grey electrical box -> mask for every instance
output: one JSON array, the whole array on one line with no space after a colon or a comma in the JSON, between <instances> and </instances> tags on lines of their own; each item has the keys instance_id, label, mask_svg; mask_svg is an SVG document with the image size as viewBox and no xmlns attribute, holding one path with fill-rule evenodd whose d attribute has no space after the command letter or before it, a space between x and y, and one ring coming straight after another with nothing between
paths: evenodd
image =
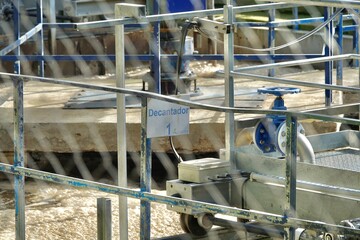
<instances>
[{"instance_id":1,"label":"grey electrical box","mask_svg":"<svg viewBox=\"0 0 360 240\"><path fill-rule=\"evenodd\" d=\"M120 12L119 16L126 17L132 17L136 18L143 17L146 15L146 9L145 5L135 4L125 3L122 3L118 4L120 7Z\"/></svg>"},{"instance_id":2,"label":"grey electrical box","mask_svg":"<svg viewBox=\"0 0 360 240\"><path fill-rule=\"evenodd\" d=\"M222 176L226 176L229 172L230 168L230 162L215 158L201 158L203 159L192 160L181 162L178 166L179 175L179 179L183 181L195 183L201 183L210 182L217 179Z\"/></svg>"}]
</instances>

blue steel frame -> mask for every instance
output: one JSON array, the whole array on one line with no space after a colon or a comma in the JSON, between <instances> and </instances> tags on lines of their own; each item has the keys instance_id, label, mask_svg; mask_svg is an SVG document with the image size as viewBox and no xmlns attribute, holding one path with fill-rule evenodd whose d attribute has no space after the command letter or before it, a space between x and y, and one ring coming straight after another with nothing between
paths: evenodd
<instances>
[{"instance_id":1,"label":"blue steel frame","mask_svg":"<svg viewBox=\"0 0 360 240\"><path fill-rule=\"evenodd\" d=\"M0 170L15 175L15 197L16 239L25 239L25 194L24 190L25 176L79 187L84 187L140 199L143 214L141 220L141 239L148 239L150 235L150 202L154 201L159 203L189 207L206 212L215 213L221 213L247 219L255 219L267 223L279 224L289 228L289 238L293 240L294 234L293 227L300 227L358 235L360 231L339 226L330 226L326 224L293 218L293 212L296 208L296 166L296 142L296 123L298 117L333 121L356 125L360 125L360 121L313 114L274 110L254 110L233 108L231 104L227 107L219 107L201 104L196 104L189 101L168 97L153 93L110 87L98 86L54 79L44 78L44 62L48 60L80 59L85 60L105 60L100 56L44 56L44 50L43 27L47 25L43 23L42 0L37 0L38 6L38 25L42 29L35 29L31 34L37 34L41 41L38 47L39 55L31 56L20 56L20 46L23 42L20 35L20 0L13 1L15 9L14 16L14 31L16 42L12 45L16 56L1 56L1 60L15 61L14 70L15 74L0 74L11 79L14 84L14 165L0 164ZM280 216L205 203L171 197L167 197L151 194L151 147L150 140L146 136L146 101L149 97L193 107L216 111L224 112L231 116L235 113L252 114L281 114L287 116L286 124L289 130L287 134L287 140L286 173L286 186L287 198L284 216ZM142 111L142 172L141 191L107 185L35 170L24 168L24 122L23 99L23 82L25 78L29 80L68 85L125 94L134 94L143 98ZM33 59L39 61L39 77L26 76L20 75L20 60ZM271 61L289 59L297 57L293 55L255 55L251 56L237 55L233 59L266 59ZM155 68L159 69L160 58L158 40L158 22L154 27L154 45L157 50L151 55L142 56L145 59L155 62ZM207 60L212 59L224 59L222 55L202 55L194 56L188 55L187 59ZM268 25L270 30L269 41L273 41L275 23L270 22ZM228 79L237 75L228 67L226 74ZM351 90L355 92L360 92L359 88L336 87L341 90ZM227 5L228 14L233 15L235 8ZM74 24L54 24L59 27L74 27ZM317 85L328 91L335 88L330 86ZM301 24L303 20L295 20L293 24ZM318 57L318 55L301 55L305 57ZM140 58L137 56L128 56L125 58L129 60L133 57ZM329 49L325 56L332 54ZM234 55L228 53L224 58ZM327 102L332 98L327 95ZM159 82L159 71L156 78ZM303 22L309 22L308 18ZM328 78L325 84L329 84ZM231 37L228 41L232 43ZM231 84L232 80L227 82ZM160 87L156 90L160 91Z\"/></svg>"}]
</instances>

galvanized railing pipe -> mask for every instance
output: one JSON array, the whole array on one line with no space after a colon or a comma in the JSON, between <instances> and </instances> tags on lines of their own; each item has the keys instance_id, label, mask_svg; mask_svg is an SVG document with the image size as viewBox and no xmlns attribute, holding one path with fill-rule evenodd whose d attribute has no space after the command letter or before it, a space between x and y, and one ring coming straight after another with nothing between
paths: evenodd
<instances>
[{"instance_id":1,"label":"galvanized railing pipe","mask_svg":"<svg viewBox=\"0 0 360 240\"><path fill-rule=\"evenodd\" d=\"M334 85L317 83L294 80L287 79L276 77L271 77L259 75L244 73L236 72L232 72L233 77L234 76L243 77L260 81L264 81L277 83L284 84L299 86L312 87L312 88L325 89L332 90L345 91L357 93L360 93L360 88L354 87L338 86Z\"/></svg>"},{"instance_id":2,"label":"galvanized railing pipe","mask_svg":"<svg viewBox=\"0 0 360 240\"><path fill-rule=\"evenodd\" d=\"M206 17L212 15L223 14L224 10L221 8L217 9L211 9L194 11L188 12L170 13L154 15L143 17L137 19L133 18L125 19L97 21L82 23L77 23L76 26L77 30L88 29L110 27L121 24L141 23L145 23L163 21L169 21L179 19L190 19L196 17ZM234 7L234 13L241 13L257 11L263 11L276 8L276 9L285 8L290 8L294 6L292 4L274 3L262 4L246 6Z\"/></svg>"},{"instance_id":3,"label":"galvanized railing pipe","mask_svg":"<svg viewBox=\"0 0 360 240\"><path fill-rule=\"evenodd\" d=\"M167 101L169 102L183 105L198 109L202 109L211 111L240 113L247 114L276 114L281 115L292 114L292 115L302 119L308 118L309 119L313 119L343 123L354 125L360 125L360 120L330 116L319 114L304 112L298 112L286 110L275 110L267 109L269 110L229 107L223 107L214 105L198 103L182 99L150 92L128 89L106 86L78 82L60 79L48 78L44 78L27 75L20 75L0 72L1 77L2 75L4 80L8 79L12 80L11 77L18 77L19 80L34 81L57 84L89 89L98 90L116 93L131 94L140 97L150 98ZM338 89L353 92L360 92L360 88L340 87L335 88ZM267 77L270 82L272 78ZM293 80L286 80L291 83ZM231 73L237 75L240 73ZM294 85L298 84L296 80ZM310 87L313 84L308 83ZM300 84L304 84L304 82L300 82ZM261 77L260 75L255 77Z\"/></svg>"},{"instance_id":4,"label":"galvanized railing pipe","mask_svg":"<svg viewBox=\"0 0 360 240\"><path fill-rule=\"evenodd\" d=\"M351 60L360 59L360 55L356 54L342 54L340 55L330 56L313 58L311 59L304 59L291 61L281 62L269 64L264 64L252 66L243 67L234 69L234 72L238 72L253 71L263 69L280 68L284 67L297 66L313 64L318 63L323 63L327 61Z\"/></svg>"},{"instance_id":5,"label":"galvanized railing pipe","mask_svg":"<svg viewBox=\"0 0 360 240\"><path fill-rule=\"evenodd\" d=\"M37 24L41 26L41 30L37 33L36 37L37 41L36 42L37 51L42 57L44 54L44 32L43 25L42 25L44 21L43 4L43 0L37 0L36 4L37 14ZM43 59L40 59L38 62L38 75L43 77L44 75L45 67L45 63Z\"/></svg>"},{"instance_id":6,"label":"galvanized railing pipe","mask_svg":"<svg viewBox=\"0 0 360 240\"><path fill-rule=\"evenodd\" d=\"M296 217L296 190L297 168L297 118L290 115L292 114L287 114L286 117L286 153L285 176L285 192L286 200L284 208L284 216L291 217ZM295 227L291 227L287 229L289 239L295 239Z\"/></svg>"},{"instance_id":7,"label":"galvanized railing pipe","mask_svg":"<svg viewBox=\"0 0 360 240\"><path fill-rule=\"evenodd\" d=\"M225 106L230 107L234 107L234 77L230 74L233 70L234 66L234 34L232 30L229 34L224 34L224 56L225 88ZM225 137L226 159L228 161L230 161L230 165L232 168L236 165L233 150L234 150L235 138L234 116L234 112L227 112L225 115ZM224 6L224 23L231 25L234 22L233 7L231 4L231 0L227 0L227 5Z\"/></svg>"},{"instance_id":8,"label":"galvanized railing pipe","mask_svg":"<svg viewBox=\"0 0 360 240\"><path fill-rule=\"evenodd\" d=\"M6 55L17 48L24 43L30 38L34 36L39 33L42 29L42 24L37 24L36 26L24 34L25 35L20 36L20 32L19 31L19 35L14 42L9 45L1 50L0 52L0 56L2 56Z\"/></svg>"},{"instance_id":9,"label":"galvanized railing pipe","mask_svg":"<svg viewBox=\"0 0 360 240\"><path fill-rule=\"evenodd\" d=\"M20 61L16 61L14 64L13 85L14 86L13 91L14 137L14 168L19 167L25 167L24 127L24 82L16 76L20 75L21 68ZM15 213L15 240L25 240L25 177L20 175L16 175L14 179L14 183ZM14 23L14 38L19 40L20 36L21 28L21 2L22 1L18 0L13 1L14 7L13 19ZM20 46L15 44L13 49L15 55L21 55Z\"/></svg>"},{"instance_id":10,"label":"galvanized railing pipe","mask_svg":"<svg viewBox=\"0 0 360 240\"><path fill-rule=\"evenodd\" d=\"M97 240L111 240L112 238L112 217L111 200L107 198L98 198L97 201Z\"/></svg>"},{"instance_id":11,"label":"galvanized railing pipe","mask_svg":"<svg viewBox=\"0 0 360 240\"><path fill-rule=\"evenodd\" d=\"M116 94L117 118L117 152L118 174L118 179L117 179L119 187L127 187L127 146L126 135L126 111L125 94ZM115 40L116 62L116 86L120 88L125 88L125 44L124 25L116 25L115 28ZM128 207L127 198L119 195L119 226L120 240L124 240L128 239ZM120 5L116 4L115 7L115 17L118 18L122 17L120 9Z\"/></svg>"}]
</instances>

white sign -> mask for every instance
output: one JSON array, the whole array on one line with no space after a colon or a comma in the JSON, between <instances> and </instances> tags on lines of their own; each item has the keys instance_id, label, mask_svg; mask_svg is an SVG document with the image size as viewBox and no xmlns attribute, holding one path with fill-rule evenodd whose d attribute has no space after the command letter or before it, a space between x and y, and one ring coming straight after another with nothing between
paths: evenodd
<instances>
[{"instance_id":1,"label":"white sign","mask_svg":"<svg viewBox=\"0 0 360 240\"><path fill-rule=\"evenodd\" d=\"M181 105L155 99L148 99L147 118L147 137L149 138L167 136L171 136L187 134L189 133L189 118L190 108L186 106Z\"/></svg>"}]
</instances>

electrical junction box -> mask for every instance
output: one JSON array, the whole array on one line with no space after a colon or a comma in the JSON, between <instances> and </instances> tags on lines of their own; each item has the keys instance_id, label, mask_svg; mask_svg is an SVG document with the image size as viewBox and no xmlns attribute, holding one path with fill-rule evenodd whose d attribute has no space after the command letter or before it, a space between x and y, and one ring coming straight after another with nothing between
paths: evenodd
<instances>
[{"instance_id":1,"label":"electrical junction box","mask_svg":"<svg viewBox=\"0 0 360 240\"><path fill-rule=\"evenodd\" d=\"M229 173L230 169L230 162L215 158L204 158L200 159L192 160L181 162L178 166L178 170L179 180L195 183L202 183L209 182L220 179L217 177L225 177Z\"/></svg>"}]
</instances>

